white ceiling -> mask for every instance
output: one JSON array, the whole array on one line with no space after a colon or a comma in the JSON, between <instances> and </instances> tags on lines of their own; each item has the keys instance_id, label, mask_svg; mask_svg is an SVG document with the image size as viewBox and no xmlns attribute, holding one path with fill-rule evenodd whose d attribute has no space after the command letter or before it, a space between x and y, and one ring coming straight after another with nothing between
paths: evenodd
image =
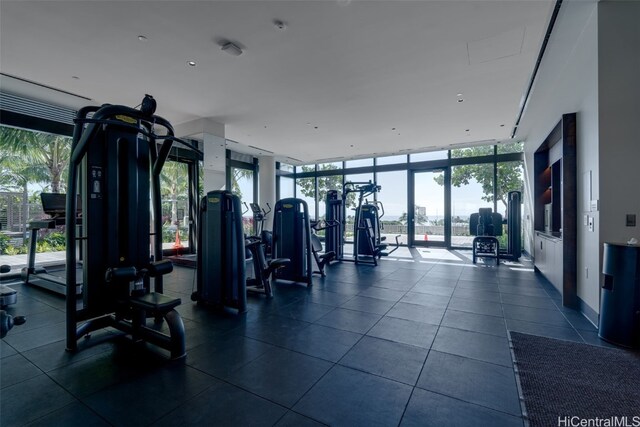
<instances>
[{"instance_id":1,"label":"white ceiling","mask_svg":"<svg viewBox=\"0 0 640 427\"><path fill-rule=\"evenodd\" d=\"M468 1L348 1L6 1L0 3L0 72L89 98L95 102L136 106L147 92L158 100L158 113L176 124L207 117L225 124L227 138L303 162L404 152L486 140L503 140L509 137L552 10L554 0ZM76 107L87 104L86 100L38 89L37 98ZM245 49L239 58L220 51L220 39L232 40ZM32 95L23 83L4 77L3 91ZM275 29L274 18L288 23L285 31ZM196 68L185 65L188 60L198 61ZM457 102L457 94L462 92L464 103ZM147 41L138 41L138 35L147 36Z\"/></svg>"}]
</instances>

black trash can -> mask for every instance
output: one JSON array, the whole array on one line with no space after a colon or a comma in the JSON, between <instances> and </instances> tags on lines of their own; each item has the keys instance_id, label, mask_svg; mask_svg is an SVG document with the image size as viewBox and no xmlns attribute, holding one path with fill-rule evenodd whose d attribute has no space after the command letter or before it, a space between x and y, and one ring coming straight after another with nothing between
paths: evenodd
<instances>
[{"instance_id":1,"label":"black trash can","mask_svg":"<svg viewBox=\"0 0 640 427\"><path fill-rule=\"evenodd\" d=\"M599 326L599 336L603 339L614 344L634 348L640 347L640 245L630 245L610 243L604 243L603 267L604 281L601 292L601 306Z\"/></svg>"}]
</instances>

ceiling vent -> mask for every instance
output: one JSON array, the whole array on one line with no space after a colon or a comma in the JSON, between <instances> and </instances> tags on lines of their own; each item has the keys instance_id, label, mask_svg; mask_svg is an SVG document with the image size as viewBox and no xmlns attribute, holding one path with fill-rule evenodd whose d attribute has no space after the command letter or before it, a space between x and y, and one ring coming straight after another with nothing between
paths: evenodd
<instances>
[{"instance_id":1,"label":"ceiling vent","mask_svg":"<svg viewBox=\"0 0 640 427\"><path fill-rule=\"evenodd\" d=\"M73 121L76 115L76 111L70 108L63 107L50 104L3 92L0 92L0 109L4 111L11 112L31 117L34 117L57 122L66 124L73 125Z\"/></svg>"}]
</instances>

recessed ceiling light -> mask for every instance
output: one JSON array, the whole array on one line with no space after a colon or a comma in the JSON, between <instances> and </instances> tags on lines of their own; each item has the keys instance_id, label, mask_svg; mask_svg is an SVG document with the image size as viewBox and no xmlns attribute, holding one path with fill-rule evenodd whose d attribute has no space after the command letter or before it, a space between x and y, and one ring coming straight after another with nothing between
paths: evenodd
<instances>
[{"instance_id":1,"label":"recessed ceiling light","mask_svg":"<svg viewBox=\"0 0 640 427\"><path fill-rule=\"evenodd\" d=\"M470 129L465 129L465 132L470 132Z\"/></svg>"},{"instance_id":2,"label":"recessed ceiling light","mask_svg":"<svg viewBox=\"0 0 640 427\"><path fill-rule=\"evenodd\" d=\"M505 125L506 124L501 124L500 127L504 127Z\"/></svg>"},{"instance_id":3,"label":"recessed ceiling light","mask_svg":"<svg viewBox=\"0 0 640 427\"><path fill-rule=\"evenodd\" d=\"M187 65L192 66L190 67L195 67L197 65L195 61L187 61Z\"/></svg>"},{"instance_id":4,"label":"recessed ceiling light","mask_svg":"<svg viewBox=\"0 0 640 427\"><path fill-rule=\"evenodd\" d=\"M318 129L318 126L314 126L314 129Z\"/></svg>"},{"instance_id":5,"label":"recessed ceiling light","mask_svg":"<svg viewBox=\"0 0 640 427\"><path fill-rule=\"evenodd\" d=\"M72 79L77 80L81 79L77 76L72 76Z\"/></svg>"},{"instance_id":6,"label":"recessed ceiling light","mask_svg":"<svg viewBox=\"0 0 640 427\"><path fill-rule=\"evenodd\" d=\"M139 35L138 38L138 40L143 42L148 40L148 38L147 37L143 35Z\"/></svg>"},{"instance_id":7,"label":"recessed ceiling light","mask_svg":"<svg viewBox=\"0 0 640 427\"><path fill-rule=\"evenodd\" d=\"M351 143L350 147L354 147L353 143L352 145Z\"/></svg>"},{"instance_id":8,"label":"recessed ceiling light","mask_svg":"<svg viewBox=\"0 0 640 427\"><path fill-rule=\"evenodd\" d=\"M397 129L394 127L393 126L392 131L395 131Z\"/></svg>"},{"instance_id":9,"label":"recessed ceiling light","mask_svg":"<svg viewBox=\"0 0 640 427\"><path fill-rule=\"evenodd\" d=\"M462 103L464 100L461 98L457 99L458 104L459 103Z\"/></svg>"},{"instance_id":10,"label":"recessed ceiling light","mask_svg":"<svg viewBox=\"0 0 640 427\"><path fill-rule=\"evenodd\" d=\"M286 29L287 27L286 23L280 20L274 20L273 23L276 29L280 30L282 31Z\"/></svg>"}]
</instances>

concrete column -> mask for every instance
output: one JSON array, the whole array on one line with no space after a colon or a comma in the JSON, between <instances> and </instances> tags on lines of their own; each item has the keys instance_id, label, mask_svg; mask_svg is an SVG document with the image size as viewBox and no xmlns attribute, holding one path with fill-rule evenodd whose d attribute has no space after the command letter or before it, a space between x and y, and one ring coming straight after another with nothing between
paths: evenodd
<instances>
[{"instance_id":1,"label":"concrete column","mask_svg":"<svg viewBox=\"0 0 640 427\"><path fill-rule=\"evenodd\" d=\"M258 177L259 181L259 195L258 199L261 206L268 210L266 205L267 203L273 208L276 201L276 175L275 158L272 156L261 156L257 159L259 160L259 173ZM264 224L264 230L271 230L273 221L272 213Z\"/></svg>"},{"instance_id":2,"label":"concrete column","mask_svg":"<svg viewBox=\"0 0 640 427\"><path fill-rule=\"evenodd\" d=\"M175 134L179 137L199 139L203 141L203 153L204 151L203 166L204 186L203 190L205 194L210 191L224 189L226 181L226 150L225 125L208 119L198 119L193 121L182 124L175 127Z\"/></svg>"}]
</instances>

